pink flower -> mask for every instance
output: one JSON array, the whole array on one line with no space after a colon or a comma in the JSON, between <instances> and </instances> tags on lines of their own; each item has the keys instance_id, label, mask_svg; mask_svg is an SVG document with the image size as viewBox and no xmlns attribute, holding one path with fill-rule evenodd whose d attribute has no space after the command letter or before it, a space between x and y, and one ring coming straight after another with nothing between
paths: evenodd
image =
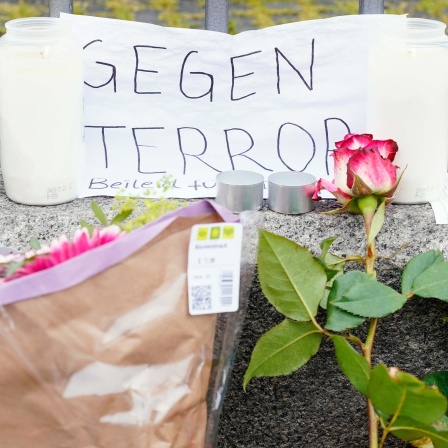
<instances>
[{"instance_id":1,"label":"pink flower","mask_svg":"<svg viewBox=\"0 0 448 448\"><path fill-rule=\"evenodd\" d=\"M337 149L333 152L334 164L334 178L333 182L323 179L319 179L313 199L320 200L319 192L324 189L332 193L343 206L342 210L358 211L356 205L352 203L353 199L371 195L387 198L386 203L391 202L400 179L397 179L397 166L392 164L399 147L394 140L374 140L372 134L347 134L343 140L335 144Z\"/></svg>"},{"instance_id":2,"label":"pink flower","mask_svg":"<svg viewBox=\"0 0 448 448\"><path fill-rule=\"evenodd\" d=\"M91 236L86 228L77 230L74 236L73 241L69 241L65 236L61 236L58 240L53 241L50 246L45 246L38 250L31 250L22 257L24 264L15 272L3 280L8 281L49 268L92 249L104 245L121 237L126 234L121 230L119 226L110 226L102 229L98 228L93 231Z\"/></svg>"}]
</instances>

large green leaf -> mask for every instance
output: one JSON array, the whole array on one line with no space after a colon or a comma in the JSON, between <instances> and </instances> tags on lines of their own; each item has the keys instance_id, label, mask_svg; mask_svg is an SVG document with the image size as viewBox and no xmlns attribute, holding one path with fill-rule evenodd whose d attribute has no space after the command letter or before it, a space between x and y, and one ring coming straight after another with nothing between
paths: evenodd
<instances>
[{"instance_id":1,"label":"large green leaf","mask_svg":"<svg viewBox=\"0 0 448 448\"><path fill-rule=\"evenodd\" d=\"M383 317L392 313L403 307L407 300L405 296L397 292L393 289L379 282L370 280L368 281L362 281L355 284L348 290L340 300L334 302L335 306L356 315L374 318Z\"/></svg>"},{"instance_id":2,"label":"large green leaf","mask_svg":"<svg viewBox=\"0 0 448 448\"><path fill-rule=\"evenodd\" d=\"M266 297L277 310L286 316L299 321L308 321L317 314L319 303L324 295L327 278L324 268L314 259L312 254L305 248L288 239L260 229L260 236L258 258L258 265L259 277L262 290Z\"/></svg>"},{"instance_id":3,"label":"large green leaf","mask_svg":"<svg viewBox=\"0 0 448 448\"><path fill-rule=\"evenodd\" d=\"M444 261L433 264L422 273L415 278L412 287L412 291L418 296L427 298L431 297L440 299L448 302L448 261Z\"/></svg>"},{"instance_id":4,"label":"large green leaf","mask_svg":"<svg viewBox=\"0 0 448 448\"><path fill-rule=\"evenodd\" d=\"M360 316L355 315L339 308L335 305L350 289L353 286L359 282L364 281L375 281L372 276L360 271L351 271L336 278L332 286L328 297L327 306L327 321L325 327L330 330L335 331L343 331L347 329L356 328L364 322L365 318Z\"/></svg>"},{"instance_id":5,"label":"large green leaf","mask_svg":"<svg viewBox=\"0 0 448 448\"><path fill-rule=\"evenodd\" d=\"M434 372L425 376L423 380L427 385L432 386L437 386L440 392L448 399L448 371L437 371L439 372ZM448 417L448 408L446 414Z\"/></svg>"},{"instance_id":6,"label":"large green leaf","mask_svg":"<svg viewBox=\"0 0 448 448\"><path fill-rule=\"evenodd\" d=\"M432 426L423 424L407 417L399 417L393 424L391 428L392 434L403 440L412 441L424 438L430 438L433 444L434 448L448 448L448 430L438 429Z\"/></svg>"},{"instance_id":7,"label":"large green leaf","mask_svg":"<svg viewBox=\"0 0 448 448\"><path fill-rule=\"evenodd\" d=\"M447 399L435 388L428 387L424 382L409 374L396 369L388 370L385 365L380 364L371 371L370 381L368 387L368 394L374 406L380 410L381 412L390 416L395 415L403 417L408 417L420 423L430 425L443 417L447 406Z\"/></svg>"},{"instance_id":8,"label":"large green leaf","mask_svg":"<svg viewBox=\"0 0 448 448\"><path fill-rule=\"evenodd\" d=\"M312 323L306 322L298 322L286 319L281 323L274 327L262 336L257 343L253 351L252 356L244 377L244 389L252 378L266 376L276 376L287 375L293 372L305 364L318 350L321 342L322 334Z\"/></svg>"},{"instance_id":9,"label":"large green leaf","mask_svg":"<svg viewBox=\"0 0 448 448\"><path fill-rule=\"evenodd\" d=\"M439 251L431 250L420 254L412 258L406 265L403 271L401 286L402 294L406 295L411 292L413 283L417 276L421 274L427 269L434 264L436 264L444 261L443 254Z\"/></svg>"},{"instance_id":10,"label":"large green leaf","mask_svg":"<svg viewBox=\"0 0 448 448\"><path fill-rule=\"evenodd\" d=\"M347 340L340 336L334 335L332 339L335 346L337 360L340 367L345 376L350 380L354 388L366 396L369 394L367 389L370 377L370 368L366 359L353 348Z\"/></svg>"}]
</instances>

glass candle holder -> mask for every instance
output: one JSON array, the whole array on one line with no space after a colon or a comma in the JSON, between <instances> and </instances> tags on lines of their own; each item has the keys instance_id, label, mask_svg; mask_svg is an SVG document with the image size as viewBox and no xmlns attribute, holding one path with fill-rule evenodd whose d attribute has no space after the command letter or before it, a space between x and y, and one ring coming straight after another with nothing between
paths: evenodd
<instances>
[{"instance_id":1,"label":"glass candle holder","mask_svg":"<svg viewBox=\"0 0 448 448\"><path fill-rule=\"evenodd\" d=\"M83 151L83 62L82 49L73 38L68 24L56 18L39 17L12 20L6 23L6 33L0 40L0 154L1 166L7 197L19 203L34 205L47 205L67 202L77 197L77 179L80 169Z\"/></svg>"},{"instance_id":2,"label":"glass candle holder","mask_svg":"<svg viewBox=\"0 0 448 448\"><path fill-rule=\"evenodd\" d=\"M393 28L389 25L384 26L369 60L367 123L367 131L379 139L394 139L398 144L399 149L394 164L405 170L394 202L403 203L425 203L440 197L447 172L448 156L448 38L444 32L446 25L441 22L425 19L405 19L403 28Z\"/></svg>"}]
</instances>

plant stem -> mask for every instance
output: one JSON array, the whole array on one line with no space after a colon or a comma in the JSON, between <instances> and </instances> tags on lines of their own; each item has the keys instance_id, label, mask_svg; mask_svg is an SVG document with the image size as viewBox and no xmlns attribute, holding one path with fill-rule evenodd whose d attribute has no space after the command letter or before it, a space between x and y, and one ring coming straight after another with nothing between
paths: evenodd
<instances>
[{"instance_id":1,"label":"plant stem","mask_svg":"<svg viewBox=\"0 0 448 448\"><path fill-rule=\"evenodd\" d=\"M377 256L375 244L375 237L380 228L373 229L373 224L378 204L376 198L366 197L358 202L359 207L362 212L364 220L367 240L365 263L367 273L375 275L375 263ZM378 448L378 417L370 399L367 399L367 408L369 432L369 448ZM371 362L373 346L378 325L378 318L371 318L369 329L362 353L371 368ZM381 213L384 213L384 209L381 209ZM382 223L378 226L381 227Z\"/></svg>"},{"instance_id":2,"label":"plant stem","mask_svg":"<svg viewBox=\"0 0 448 448\"><path fill-rule=\"evenodd\" d=\"M378 448L378 418L375 411L372 403L370 399L367 399L367 408L369 431L369 448ZM364 345L363 352L363 356L368 362L371 367L371 359L373 344L375 337L378 324L378 319L373 317L370 321L370 325L366 341Z\"/></svg>"}]
</instances>

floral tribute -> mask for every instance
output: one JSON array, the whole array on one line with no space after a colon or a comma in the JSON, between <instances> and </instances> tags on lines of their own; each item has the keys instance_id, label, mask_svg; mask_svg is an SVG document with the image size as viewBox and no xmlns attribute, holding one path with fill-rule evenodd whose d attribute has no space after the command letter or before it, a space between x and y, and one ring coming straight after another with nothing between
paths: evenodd
<instances>
[{"instance_id":1,"label":"floral tribute","mask_svg":"<svg viewBox=\"0 0 448 448\"><path fill-rule=\"evenodd\" d=\"M13 253L6 255L0 255L0 284L52 267L90 250L108 243L146 224L183 205L178 200L172 200L162 197L157 201L121 196L117 196L111 206L115 213L109 221L103 210L92 200L91 207L97 223L92 224L82 220L80 224L81 228L77 230L71 241L64 235L49 245L43 245L34 237L30 242L30 250L23 254ZM170 176L161 178L161 186L165 193L171 186L173 181Z\"/></svg>"},{"instance_id":2,"label":"floral tribute","mask_svg":"<svg viewBox=\"0 0 448 448\"><path fill-rule=\"evenodd\" d=\"M432 250L418 255L409 260L403 271L400 292L376 280L375 266L378 256L375 246L375 240L384 222L386 207L393 199L401 178L393 162L399 147L394 140L374 140L371 134L349 134L341 141L336 143L334 153L334 181L319 180L313 199L320 199L319 192L325 189L335 196L342 207L330 213L351 212L363 215L366 233L366 255L350 255L343 259L329 252L335 237L322 240L320 256L315 256L307 249L285 238L261 229L258 257L258 272L262 290L267 299L286 319L263 335L256 344L244 378L244 389L254 377L287 375L297 370L309 361L318 351L323 337L332 341L339 366L354 388L366 398L369 429L369 448L383 448L387 438L391 435L425 448L448 448L448 371L439 371L428 375L421 380L396 368L382 364L372 365L372 353L379 319L400 310L412 297L433 298L448 302L448 264L440 251ZM369 327L364 341L351 331L365 323ZM344 271L345 265L350 261L361 262L366 269ZM319 307L327 311L324 324L317 320Z\"/></svg>"},{"instance_id":3,"label":"floral tribute","mask_svg":"<svg viewBox=\"0 0 448 448\"><path fill-rule=\"evenodd\" d=\"M37 244L24 254L11 254L0 257L0 266L4 266L0 272L1 277L3 272L3 281L10 281L54 266L90 250L108 243L117 239L126 234L117 225L101 228L95 228L91 233L85 228L77 230L72 241L69 241L66 236L62 236L58 239L53 241L50 246Z\"/></svg>"}]
</instances>

